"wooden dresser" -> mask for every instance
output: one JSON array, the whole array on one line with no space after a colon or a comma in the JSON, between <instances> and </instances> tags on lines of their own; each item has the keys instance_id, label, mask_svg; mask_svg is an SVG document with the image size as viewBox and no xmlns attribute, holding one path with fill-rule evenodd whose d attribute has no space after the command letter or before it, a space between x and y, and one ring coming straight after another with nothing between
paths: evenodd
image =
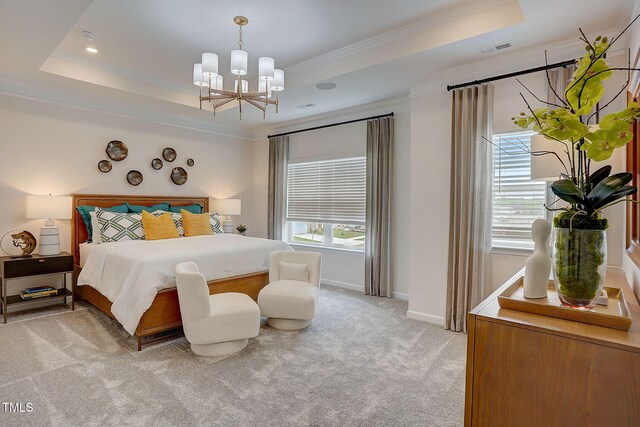
<instances>
[{"instance_id":1,"label":"wooden dresser","mask_svg":"<svg viewBox=\"0 0 640 427\"><path fill-rule=\"evenodd\" d=\"M465 426L640 426L640 307L627 282L621 269L609 269L606 278L606 286L622 288L633 319L632 327L627 332L499 308L497 296L522 275L524 270L520 272L469 313L465 411Z\"/></svg>"}]
</instances>

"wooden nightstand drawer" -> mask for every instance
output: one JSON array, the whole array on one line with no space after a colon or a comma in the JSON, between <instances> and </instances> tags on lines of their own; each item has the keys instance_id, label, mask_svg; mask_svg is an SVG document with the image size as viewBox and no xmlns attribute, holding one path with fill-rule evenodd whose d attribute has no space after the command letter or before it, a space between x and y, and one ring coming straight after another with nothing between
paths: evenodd
<instances>
[{"instance_id":1,"label":"wooden nightstand drawer","mask_svg":"<svg viewBox=\"0 0 640 427\"><path fill-rule=\"evenodd\" d=\"M61 254L59 255L44 257L36 256L32 258L26 258L6 260L3 264L4 270L1 275L6 279L57 273L68 271L73 271L73 257L68 254Z\"/></svg>"}]
</instances>

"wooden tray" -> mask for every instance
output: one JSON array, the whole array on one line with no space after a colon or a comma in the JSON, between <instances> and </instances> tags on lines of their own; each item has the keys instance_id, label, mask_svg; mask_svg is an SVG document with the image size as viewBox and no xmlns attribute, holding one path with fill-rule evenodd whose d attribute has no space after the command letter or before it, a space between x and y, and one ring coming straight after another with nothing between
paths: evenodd
<instances>
[{"instance_id":1,"label":"wooden tray","mask_svg":"<svg viewBox=\"0 0 640 427\"><path fill-rule=\"evenodd\" d=\"M632 322L623 293L619 288L604 287L608 294L608 306L596 305L593 310L580 310L562 306L556 291L553 281L549 281L547 297L538 299L526 299L523 294L523 277L521 277L498 296L499 307L545 316L569 320L626 331L630 328Z\"/></svg>"}]
</instances>

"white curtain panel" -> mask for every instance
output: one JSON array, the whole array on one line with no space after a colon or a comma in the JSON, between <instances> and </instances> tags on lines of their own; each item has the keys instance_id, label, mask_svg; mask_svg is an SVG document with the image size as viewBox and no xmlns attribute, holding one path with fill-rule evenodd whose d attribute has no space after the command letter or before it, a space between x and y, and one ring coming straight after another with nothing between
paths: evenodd
<instances>
[{"instance_id":1,"label":"white curtain panel","mask_svg":"<svg viewBox=\"0 0 640 427\"><path fill-rule=\"evenodd\" d=\"M288 162L289 142L289 136L280 136L269 138L269 172L268 195L268 211L267 238L275 240L282 240L285 223L286 207L286 182Z\"/></svg>"},{"instance_id":2,"label":"white curtain panel","mask_svg":"<svg viewBox=\"0 0 640 427\"><path fill-rule=\"evenodd\" d=\"M491 293L491 196L493 167L491 146L493 114L493 86L488 84L453 90L452 127L452 141L450 221L446 319L445 327L450 330L467 332L467 313Z\"/></svg>"},{"instance_id":3,"label":"white curtain panel","mask_svg":"<svg viewBox=\"0 0 640 427\"><path fill-rule=\"evenodd\" d=\"M394 136L393 117L376 118L367 121L366 175L366 206L365 249L365 294L375 296L392 297L391 268L391 223L390 212L392 185L393 146Z\"/></svg>"}]
</instances>

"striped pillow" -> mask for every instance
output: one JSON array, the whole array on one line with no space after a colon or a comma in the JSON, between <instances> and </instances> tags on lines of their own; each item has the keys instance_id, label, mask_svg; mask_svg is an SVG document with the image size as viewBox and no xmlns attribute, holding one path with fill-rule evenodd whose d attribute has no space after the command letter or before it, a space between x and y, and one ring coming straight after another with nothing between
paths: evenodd
<instances>
[{"instance_id":1,"label":"striped pillow","mask_svg":"<svg viewBox=\"0 0 640 427\"><path fill-rule=\"evenodd\" d=\"M103 210L98 208L96 211L96 216L100 229L100 239L102 243L113 242L127 240L144 240L145 238L141 215L133 213L116 213Z\"/></svg>"},{"instance_id":2,"label":"striped pillow","mask_svg":"<svg viewBox=\"0 0 640 427\"><path fill-rule=\"evenodd\" d=\"M215 235L217 233L221 234L225 232L222 229L222 228L218 213L211 213L209 214L210 218L210 222L212 230L212 231Z\"/></svg>"}]
</instances>

